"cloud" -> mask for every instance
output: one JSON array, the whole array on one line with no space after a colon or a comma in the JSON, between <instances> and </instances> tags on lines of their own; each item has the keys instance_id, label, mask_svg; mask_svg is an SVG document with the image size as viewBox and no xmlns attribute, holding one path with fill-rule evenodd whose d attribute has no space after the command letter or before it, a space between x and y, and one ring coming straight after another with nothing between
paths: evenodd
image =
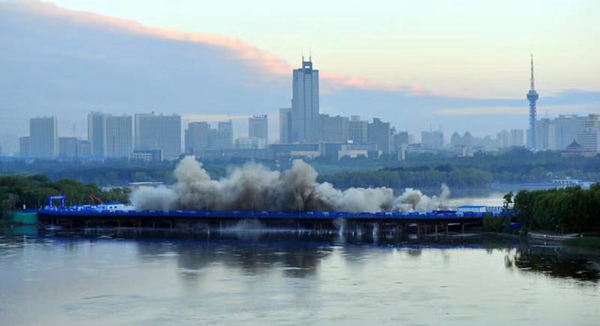
<instances>
[{"instance_id":1,"label":"cloud","mask_svg":"<svg viewBox=\"0 0 600 326\"><path fill-rule=\"evenodd\" d=\"M236 38L213 34L199 33L189 33L168 29L145 26L137 22L88 12L70 10L59 7L53 3L32 0L23 3L25 8L36 14L57 16L62 19L66 19L106 29L115 29L123 33L130 33L143 36L182 42L200 43L225 49L230 51L235 59L247 61L267 71L262 77L268 79L276 79L290 76L293 67L281 58L271 53L264 51L259 48L248 44ZM377 90L391 92L404 92L418 94L424 94L423 87L416 85L404 85L380 83L374 82L364 78L348 76L341 74L325 73L321 75L324 94L342 89ZM248 84L247 87L256 87L256 84ZM0 2L0 10L2 5Z\"/></svg>"}]
</instances>

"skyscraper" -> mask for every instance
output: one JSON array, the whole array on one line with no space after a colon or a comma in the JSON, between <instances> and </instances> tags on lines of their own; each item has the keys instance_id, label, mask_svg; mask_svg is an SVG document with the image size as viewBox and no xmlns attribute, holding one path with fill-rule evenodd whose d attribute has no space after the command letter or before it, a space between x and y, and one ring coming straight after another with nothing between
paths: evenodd
<instances>
[{"instance_id":1,"label":"skyscraper","mask_svg":"<svg viewBox=\"0 0 600 326\"><path fill-rule=\"evenodd\" d=\"M49 117L38 117L30 119L29 155L30 157L45 158L53 158L57 157L59 152L57 126L57 121L56 117L53 116Z\"/></svg>"},{"instance_id":2,"label":"skyscraper","mask_svg":"<svg viewBox=\"0 0 600 326\"><path fill-rule=\"evenodd\" d=\"M310 57L308 62L303 59L302 64L302 68L293 70L293 89L292 108L291 131L291 142L314 142L318 141L319 134L319 74L318 70L313 70L313 65Z\"/></svg>"},{"instance_id":3,"label":"skyscraper","mask_svg":"<svg viewBox=\"0 0 600 326\"><path fill-rule=\"evenodd\" d=\"M135 146L136 150L162 150L164 159L173 159L178 157L181 153L181 116L176 114L170 115L166 115L160 114L156 116L153 112L149 114L135 114Z\"/></svg>"},{"instance_id":4,"label":"skyscraper","mask_svg":"<svg viewBox=\"0 0 600 326\"><path fill-rule=\"evenodd\" d=\"M540 96L535 89L534 74L533 55L531 55L531 78L530 83L531 88L527 94L527 98L530 103L529 110L530 140L530 147L533 151L537 149L537 144L536 121L536 102Z\"/></svg>"}]
</instances>

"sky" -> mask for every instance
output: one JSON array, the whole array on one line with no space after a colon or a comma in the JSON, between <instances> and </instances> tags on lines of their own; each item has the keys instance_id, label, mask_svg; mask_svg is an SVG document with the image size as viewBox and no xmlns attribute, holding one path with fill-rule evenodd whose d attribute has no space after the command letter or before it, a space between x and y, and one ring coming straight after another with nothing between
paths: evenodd
<instances>
[{"instance_id":1,"label":"sky","mask_svg":"<svg viewBox=\"0 0 600 326\"><path fill-rule=\"evenodd\" d=\"M493 135L503 129L527 129L528 105L525 95L529 89L530 55L534 54L539 117L600 112L600 41L600 1L466 1L389 1L377 0L349 5L347 1L218 1L209 3L189 0L151 1L74 1L0 0L0 83L0 146L5 134L22 136L28 134L28 119L34 116L53 114L59 117L59 135L86 138L85 116L94 109L113 114L130 114L152 111L183 114L185 122L204 120L217 121L232 117L237 136L247 134L246 118L254 114L269 114L271 142L278 139L278 109L291 105L291 70L300 66L302 55L311 57L321 76L321 112L333 115L358 115L367 120L377 117L390 122L399 130L407 130L418 137L422 130L441 129L449 140L451 133L469 131L476 136Z\"/></svg>"},{"instance_id":2,"label":"sky","mask_svg":"<svg viewBox=\"0 0 600 326\"><path fill-rule=\"evenodd\" d=\"M456 0L452 1L438 0L413 1L399 0L381 0L357 2L350 5L347 1L333 0L326 1L306 0L297 2L269 0L204 2L191 0L124 0L55 0L57 6L136 21L144 25L187 32L197 32L234 37L275 55L295 66L302 54L312 54L316 65L323 71L365 78L380 83L417 86L434 94L487 98L519 98L528 85L530 53L534 53L540 90L546 96L570 89L599 90L597 77L600 73L600 20L600 2L593 0L552 0L536 1L508 0L498 1Z\"/></svg>"}]
</instances>

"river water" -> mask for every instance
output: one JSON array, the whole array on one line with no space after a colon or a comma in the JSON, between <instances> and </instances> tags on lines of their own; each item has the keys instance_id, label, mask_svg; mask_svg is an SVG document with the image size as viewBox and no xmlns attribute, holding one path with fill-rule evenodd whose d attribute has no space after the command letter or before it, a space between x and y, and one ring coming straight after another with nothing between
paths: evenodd
<instances>
[{"instance_id":1,"label":"river water","mask_svg":"<svg viewBox=\"0 0 600 326\"><path fill-rule=\"evenodd\" d=\"M411 240L389 241L346 238L338 235L302 236L291 234L238 233L191 239L117 239L46 237L0 237L0 325L482 325L598 325L600 321L600 259L569 253L559 247L532 245L485 238L415 241Z\"/></svg>"}]
</instances>

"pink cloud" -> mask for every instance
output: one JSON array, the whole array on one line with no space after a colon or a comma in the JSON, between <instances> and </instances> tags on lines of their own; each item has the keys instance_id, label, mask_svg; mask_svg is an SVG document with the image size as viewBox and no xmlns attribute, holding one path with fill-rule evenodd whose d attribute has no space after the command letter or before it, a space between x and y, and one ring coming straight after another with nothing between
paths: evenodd
<instances>
[{"instance_id":1,"label":"pink cloud","mask_svg":"<svg viewBox=\"0 0 600 326\"><path fill-rule=\"evenodd\" d=\"M291 78L292 67L283 59L273 54L269 53L235 38L212 34L198 33L188 33L166 29L145 26L134 21L105 16L98 14L61 8L52 3L43 3L35 1L26 3L28 10L41 15L52 15L105 29L112 29L122 32L163 39L185 42L201 43L230 50L235 58L249 61L268 72L266 79L277 79L287 76ZM374 82L364 78L347 76L341 74L321 73L324 94L345 89L353 89L411 93L417 95L422 95L426 93L422 87L417 85L409 86Z\"/></svg>"}]
</instances>

